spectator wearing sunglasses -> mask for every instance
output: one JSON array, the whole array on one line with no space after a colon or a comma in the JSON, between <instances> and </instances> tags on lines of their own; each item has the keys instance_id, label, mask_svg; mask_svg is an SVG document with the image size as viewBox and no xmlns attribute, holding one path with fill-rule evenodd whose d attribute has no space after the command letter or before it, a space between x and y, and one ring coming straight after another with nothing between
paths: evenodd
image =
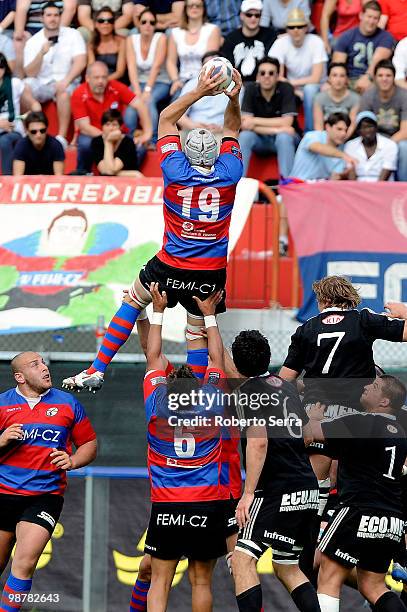
<instances>
[{"instance_id":1,"label":"spectator wearing sunglasses","mask_svg":"<svg viewBox=\"0 0 407 612\"><path fill-rule=\"evenodd\" d=\"M24 134L24 127L20 118L20 102L23 95L25 104L29 106L31 110L41 110L40 104L34 100L29 89L25 87L23 81L12 76L10 68L4 55L0 52L0 147L2 175L12 175L13 149Z\"/></svg>"},{"instance_id":2,"label":"spectator wearing sunglasses","mask_svg":"<svg viewBox=\"0 0 407 612\"><path fill-rule=\"evenodd\" d=\"M260 25L266 27L273 25L279 34L284 33L286 29L286 25L289 13L296 8L302 10L308 21L310 17L310 4L309 0L263 0L263 9L261 17Z\"/></svg>"},{"instance_id":3,"label":"spectator wearing sunglasses","mask_svg":"<svg viewBox=\"0 0 407 612\"><path fill-rule=\"evenodd\" d=\"M65 148L67 144L66 138L71 117L71 111L70 96L80 81L80 76L86 65L86 49L83 39L75 29L61 26L61 17L60 10L54 2L48 2L42 7L44 28L27 41L24 50L24 69L26 77L25 82L30 87L34 97L38 102L42 103L52 100L56 101L58 117L58 134L57 138Z\"/></svg>"},{"instance_id":4,"label":"spectator wearing sunglasses","mask_svg":"<svg viewBox=\"0 0 407 612\"><path fill-rule=\"evenodd\" d=\"M25 120L25 125L27 136L21 139L17 144L14 151L13 172L13 176L30 175L62 175L64 171L64 164L65 156L63 148L60 142L55 138L47 134L48 122L47 118L43 112L30 112Z\"/></svg>"},{"instance_id":5,"label":"spectator wearing sunglasses","mask_svg":"<svg viewBox=\"0 0 407 612\"><path fill-rule=\"evenodd\" d=\"M185 2L182 0L135 0L134 9L134 18L136 26L139 27L139 21L141 13L148 7L156 16L157 23L156 27L157 31L163 32L168 29L180 26ZM225 0L221 0L224 4Z\"/></svg>"},{"instance_id":6,"label":"spectator wearing sunglasses","mask_svg":"<svg viewBox=\"0 0 407 612\"><path fill-rule=\"evenodd\" d=\"M266 56L271 46L276 39L276 33L273 27L260 27L260 21L262 13L263 4L261 0L243 0L241 5L240 16L242 27L236 29L225 37L221 52L242 75L243 82L254 81L256 77L257 66L257 62L265 56Z\"/></svg>"},{"instance_id":7,"label":"spectator wearing sunglasses","mask_svg":"<svg viewBox=\"0 0 407 612\"><path fill-rule=\"evenodd\" d=\"M313 130L313 102L315 95L319 92L320 86L326 75L326 65L328 59L322 39L317 35L308 33L309 21L302 9L295 8L289 14L286 25L287 34L278 38L269 51L269 55L278 58L280 65L280 79L286 80L293 86L296 96L304 103L305 131Z\"/></svg>"},{"instance_id":8,"label":"spectator wearing sunglasses","mask_svg":"<svg viewBox=\"0 0 407 612\"><path fill-rule=\"evenodd\" d=\"M94 21L95 25L91 40L88 44L87 53L88 61L88 65L92 64L96 61L100 61L107 65L109 74L108 80L121 80L125 73L126 67L126 43L124 38L119 36L114 33L114 14L109 7L104 7L96 13Z\"/></svg>"},{"instance_id":9,"label":"spectator wearing sunglasses","mask_svg":"<svg viewBox=\"0 0 407 612\"><path fill-rule=\"evenodd\" d=\"M109 7L114 16L114 31L121 36L127 36L129 31L128 28L131 25L133 17L133 9L134 5L132 0L78 0L78 14L79 30L86 42L90 41L91 35L95 28L95 24L93 17L95 14L105 8Z\"/></svg>"},{"instance_id":10,"label":"spectator wearing sunglasses","mask_svg":"<svg viewBox=\"0 0 407 612\"><path fill-rule=\"evenodd\" d=\"M127 38L126 56L131 88L148 106L152 123L153 133L152 143L156 144L159 114L158 105L169 96L170 86L169 78L165 68L165 62L167 51L167 38L164 33L155 31L157 20L156 15L149 9L144 9L138 17L138 24L139 32ZM134 132L138 119L138 115L135 109L128 107L125 116L125 122Z\"/></svg>"}]
</instances>

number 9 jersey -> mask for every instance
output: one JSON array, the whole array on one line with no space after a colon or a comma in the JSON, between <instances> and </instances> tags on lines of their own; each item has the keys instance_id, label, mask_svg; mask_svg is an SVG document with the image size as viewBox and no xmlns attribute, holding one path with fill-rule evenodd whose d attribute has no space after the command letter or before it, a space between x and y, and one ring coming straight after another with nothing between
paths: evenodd
<instances>
[{"instance_id":1,"label":"number 9 jersey","mask_svg":"<svg viewBox=\"0 0 407 612\"><path fill-rule=\"evenodd\" d=\"M219 156L211 170L199 169L191 165L182 150L179 135L170 135L160 139L157 144L164 181L164 215L165 227L162 250L156 255L162 262L172 267L193 270L218 270L226 267L229 235L229 228L237 184L243 173L242 155L238 141L233 138L224 138L221 143Z\"/></svg>"}]
</instances>

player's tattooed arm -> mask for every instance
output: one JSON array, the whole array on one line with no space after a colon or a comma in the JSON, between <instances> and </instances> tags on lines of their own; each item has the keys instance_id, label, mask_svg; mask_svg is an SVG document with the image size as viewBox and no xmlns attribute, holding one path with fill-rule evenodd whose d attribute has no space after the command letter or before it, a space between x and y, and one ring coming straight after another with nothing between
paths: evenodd
<instances>
[{"instance_id":1,"label":"player's tattooed arm","mask_svg":"<svg viewBox=\"0 0 407 612\"><path fill-rule=\"evenodd\" d=\"M150 292L152 297L153 307L153 314L148 335L146 356L147 362L147 371L158 369L165 369L165 365L162 353L162 329L163 315L164 311L167 306L167 296L165 291L161 293L159 292L158 283L150 283Z\"/></svg>"}]
</instances>

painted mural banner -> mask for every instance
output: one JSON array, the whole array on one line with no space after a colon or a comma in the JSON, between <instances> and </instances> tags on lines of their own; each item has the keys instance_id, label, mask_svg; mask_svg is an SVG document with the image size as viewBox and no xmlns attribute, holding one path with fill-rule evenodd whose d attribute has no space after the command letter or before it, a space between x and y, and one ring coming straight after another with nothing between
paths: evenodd
<instances>
[{"instance_id":1,"label":"painted mural banner","mask_svg":"<svg viewBox=\"0 0 407 612\"><path fill-rule=\"evenodd\" d=\"M164 230L163 213L163 188L161 178L130 180L120 176L112 181L110 177L39 177L1 177L0 189L0 333L35 331L95 324L98 317L102 316L109 321L121 301L123 289L129 286L145 263L160 249ZM231 250L237 242L248 216L257 191L258 182L249 178L239 182L231 227Z\"/></svg>"}]
</instances>

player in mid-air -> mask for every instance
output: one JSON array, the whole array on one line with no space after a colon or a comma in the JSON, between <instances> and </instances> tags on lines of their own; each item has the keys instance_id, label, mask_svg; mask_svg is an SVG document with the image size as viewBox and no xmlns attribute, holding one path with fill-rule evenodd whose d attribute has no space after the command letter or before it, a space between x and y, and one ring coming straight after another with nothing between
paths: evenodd
<instances>
[{"instance_id":1,"label":"player in mid-air","mask_svg":"<svg viewBox=\"0 0 407 612\"><path fill-rule=\"evenodd\" d=\"M193 299L193 294L203 300L217 289L224 289L226 282L226 271L229 228L237 184L243 173L242 159L238 138L241 122L239 98L242 82L240 74L234 69L233 74L234 88L229 92L223 92L230 98L225 111L223 137L219 154L215 137L206 129L194 129L188 134L182 151L177 122L193 103L207 95L223 95L216 90L224 77L202 71L196 88L173 102L161 113L158 127L159 139L157 144L164 181L164 213L165 227L162 249L144 266L109 325L95 360L89 368L63 381L64 386L79 390L83 388L96 391L102 386L105 370L119 349L128 338L140 313L152 300L149 290L150 283L158 281L160 289L166 291L169 308L180 302L188 311L188 328L191 338L203 325L202 316ZM216 311L225 311L225 293Z\"/></svg>"}]
</instances>

